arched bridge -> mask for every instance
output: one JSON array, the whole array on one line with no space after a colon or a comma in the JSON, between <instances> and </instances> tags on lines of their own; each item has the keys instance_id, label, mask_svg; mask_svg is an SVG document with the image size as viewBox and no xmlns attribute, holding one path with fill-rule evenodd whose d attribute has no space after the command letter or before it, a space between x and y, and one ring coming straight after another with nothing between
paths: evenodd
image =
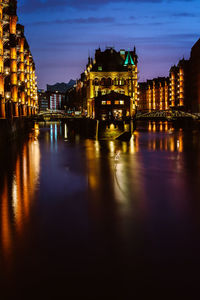
<instances>
[{"instance_id":1,"label":"arched bridge","mask_svg":"<svg viewBox=\"0 0 200 300\"><path fill-rule=\"evenodd\" d=\"M200 115L192 113L185 112L176 110L168 110L164 111L157 111L142 113L138 113L136 117L137 120L160 119L171 120L188 119L188 118L196 120L200 118Z\"/></svg>"},{"instance_id":2,"label":"arched bridge","mask_svg":"<svg viewBox=\"0 0 200 300\"><path fill-rule=\"evenodd\" d=\"M58 120L63 119L67 117L66 113L63 111L55 111L49 110L47 111L41 112L36 115L35 118L37 120L42 120L47 121Z\"/></svg>"}]
</instances>

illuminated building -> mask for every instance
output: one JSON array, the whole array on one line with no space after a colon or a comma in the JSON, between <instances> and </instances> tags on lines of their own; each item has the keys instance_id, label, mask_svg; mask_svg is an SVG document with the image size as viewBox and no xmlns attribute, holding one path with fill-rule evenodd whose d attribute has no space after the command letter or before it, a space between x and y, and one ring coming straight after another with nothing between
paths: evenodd
<instances>
[{"instance_id":1,"label":"illuminated building","mask_svg":"<svg viewBox=\"0 0 200 300\"><path fill-rule=\"evenodd\" d=\"M158 77L158 78L153 79L146 82L139 83L138 104L138 110L141 111L152 111L165 110L169 109L169 78L162 77Z\"/></svg>"},{"instance_id":2,"label":"illuminated building","mask_svg":"<svg viewBox=\"0 0 200 300\"><path fill-rule=\"evenodd\" d=\"M192 48L191 52L190 61L190 77L191 95L191 107L192 111L196 112L200 112L200 39L199 39Z\"/></svg>"},{"instance_id":3,"label":"illuminated building","mask_svg":"<svg viewBox=\"0 0 200 300\"><path fill-rule=\"evenodd\" d=\"M53 110L53 111L60 110L64 109L65 98L65 94L63 93L57 92L59 91L55 92L48 92L47 90L46 95L48 103L48 109Z\"/></svg>"},{"instance_id":4,"label":"illuminated building","mask_svg":"<svg viewBox=\"0 0 200 300\"><path fill-rule=\"evenodd\" d=\"M47 111L49 106L48 105L48 101L46 93L44 90L38 90L38 100L39 110L40 112L45 111Z\"/></svg>"},{"instance_id":5,"label":"illuminated building","mask_svg":"<svg viewBox=\"0 0 200 300\"><path fill-rule=\"evenodd\" d=\"M27 41L24 35L24 27L17 23L18 19L17 14L17 0L0 0L0 74L0 118L25 116L35 114L37 111L38 102L37 97L37 85L35 73L35 66L31 52Z\"/></svg>"},{"instance_id":6,"label":"illuminated building","mask_svg":"<svg viewBox=\"0 0 200 300\"><path fill-rule=\"evenodd\" d=\"M87 114L89 118L95 118L95 101L98 101L99 97L111 93L112 91L120 95L124 95L130 97L129 110L126 116L133 116L137 106L137 91L138 87L137 76L137 63L138 59L136 53L136 49L129 51L121 50L118 52L113 48L107 48L103 52L99 47L96 51L94 60L89 57L85 72L85 77L83 82L83 86L86 90Z\"/></svg>"},{"instance_id":7,"label":"illuminated building","mask_svg":"<svg viewBox=\"0 0 200 300\"><path fill-rule=\"evenodd\" d=\"M100 120L117 119L115 120L123 119L130 115L130 97L123 94L115 93L117 92L112 91L111 93L103 95L100 95L95 98L95 118L99 120Z\"/></svg>"},{"instance_id":8,"label":"illuminated building","mask_svg":"<svg viewBox=\"0 0 200 300\"><path fill-rule=\"evenodd\" d=\"M147 80L147 82L139 83L139 87L138 108L139 111L154 111L172 109L188 111L195 112L200 112L200 38L192 48L190 58L189 60L181 59L177 65L172 66L169 72L169 78L158 78L151 80Z\"/></svg>"},{"instance_id":9,"label":"illuminated building","mask_svg":"<svg viewBox=\"0 0 200 300\"><path fill-rule=\"evenodd\" d=\"M170 70L170 105L171 107L175 107L181 109L188 109L189 91L189 80L188 76L189 68L189 61L184 59L180 60L177 66L173 66Z\"/></svg>"}]
</instances>

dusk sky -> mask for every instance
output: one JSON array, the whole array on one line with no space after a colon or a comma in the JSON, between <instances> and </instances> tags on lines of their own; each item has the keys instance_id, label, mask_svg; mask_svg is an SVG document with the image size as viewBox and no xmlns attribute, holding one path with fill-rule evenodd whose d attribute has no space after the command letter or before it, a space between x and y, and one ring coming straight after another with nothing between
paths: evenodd
<instances>
[{"instance_id":1,"label":"dusk sky","mask_svg":"<svg viewBox=\"0 0 200 300\"><path fill-rule=\"evenodd\" d=\"M19 23L25 25L25 33L30 45L33 56L36 63L36 67L38 79L38 88L45 88L47 83L52 84L59 82L67 82L71 79L77 79L83 71L87 62L88 53L94 57L94 50L100 46L103 50L107 46L113 46L118 50L122 48L132 50L135 44L139 58L139 81L143 81L155 77L168 75L169 69L173 64L177 64L178 60L184 57L189 58L191 46L200 38L200 0L127 0L127 1L115 0L18 0L18 9Z\"/></svg>"}]
</instances>

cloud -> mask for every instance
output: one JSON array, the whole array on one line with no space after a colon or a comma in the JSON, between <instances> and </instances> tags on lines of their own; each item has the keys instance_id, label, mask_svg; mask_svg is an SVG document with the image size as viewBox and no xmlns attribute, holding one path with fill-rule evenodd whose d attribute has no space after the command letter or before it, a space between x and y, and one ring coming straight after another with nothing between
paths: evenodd
<instances>
[{"instance_id":1,"label":"cloud","mask_svg":"<svg viewBox=\"0 0 200 300\"><path fill-rule=\"evenodd\" d=\"M38 11L44 9L52 9L56 10L65 8L69 8L69 7L77 9L86 9L93 8L104 5L114 3L122 3L124 6L124 3L149 3L153 4L165 2L191 2L195 0L123 0L91 0L44 0L24 0L19 6L22 13L33 13L34 11Z\"/></svg>"},{"instance_id":2,"label":"cloud","mask_svg":"<svg viewBox=\"0 0 200 300\"><path fill-rule=\"evenodd\" d=\"M65 19L61 20L45 21L40 21L27 24L28 25L39 25L62 24L92 24L109 23L114 23L115 21L115 19L111 17L106 17L100 18L94 17L90 17L88 18L83 18Z\"/></svg>"},{"instance_id":3,"label":"cloud","mask_svg":"<svg viewBox=\"0 0 200 300\"><path fill-rule=\"evenodd\" d=\"M196 15L192 13L184 12L179 12L181 13L175 13L171 15L174 17L196 17Z\"/></svg>"}]
</instances>

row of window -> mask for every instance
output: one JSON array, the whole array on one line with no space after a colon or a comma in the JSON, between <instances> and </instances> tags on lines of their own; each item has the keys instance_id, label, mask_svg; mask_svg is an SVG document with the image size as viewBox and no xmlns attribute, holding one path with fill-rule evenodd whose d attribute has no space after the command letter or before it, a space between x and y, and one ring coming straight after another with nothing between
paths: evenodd
<instances>
[{"instance_id":1,"label":"row of window","mask_svg":"<svg viewBox=\"0 0 200 300\"><path fill-rule=\"evenodd\" d=\"M95 92L95 96L96 98L99 94L104 95L108 94L112 91L108 92L107 90L96 90ZM116 93L125 94L125 91L123 90L115 90Z\"/></svg>"},{"instance_id":2,"label":"row of window","mask_svg":"<svg viewBox=\"0 0 200 300\"><path fill-rule=\"evenodd\" d=\"M122 77L121 79L116 78L113 80L110 78L103 78L100 80L97 78L95 78L93 82L93 85L99 86L97 85L106 86L113 86L111 85L120 86L124 86L126 83L126 79L125 81Z\"/></svg>"},{"instance_id":3,"label":"row of window","mask_svg":"<svg viewBox=\"0 0 200 300\"><path fill-rule=\"evenodd\" d=\"M124 105L124 101L122 100L115 100L114 103L116 105ZM102 103L100 104L105 105L111 105L112 104L111 101L102 101Z\"/></svg>"}]
</instances>

